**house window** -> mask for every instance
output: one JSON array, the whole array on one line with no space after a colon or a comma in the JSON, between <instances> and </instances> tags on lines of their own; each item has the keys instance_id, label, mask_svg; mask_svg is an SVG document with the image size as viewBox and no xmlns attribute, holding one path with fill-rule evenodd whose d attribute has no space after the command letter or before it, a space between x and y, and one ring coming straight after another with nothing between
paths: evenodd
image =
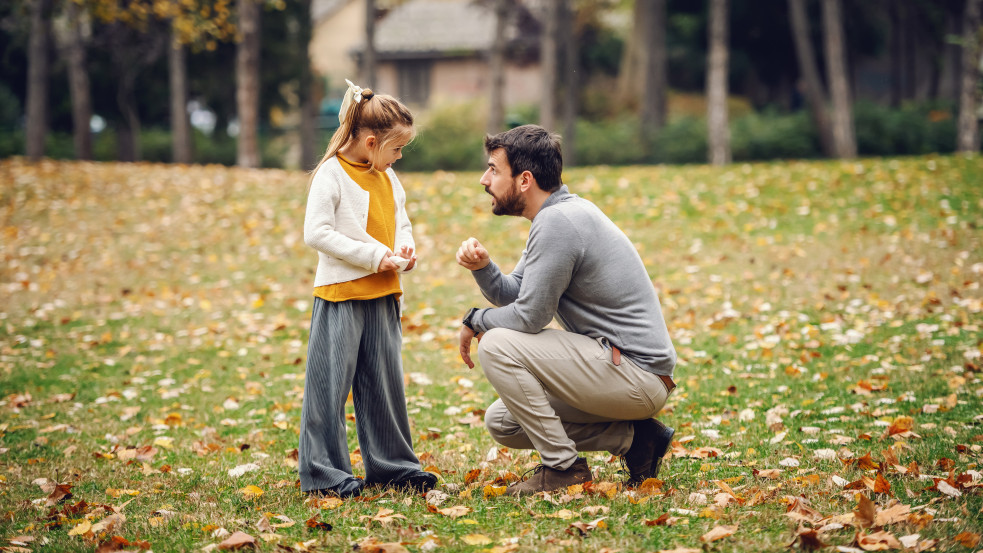
<instances>
[{"instance_id":1,"label":"house window","mask_svg":"<svg viewBox=\"0 0 983 553\"><path fill-rule=\"evenodd\" d=\"M429 99L431 76L431 65L430 61L412 60L398 62L398 83L400 99L407 104L426 105Z\"/></svg>"}]
</instances>

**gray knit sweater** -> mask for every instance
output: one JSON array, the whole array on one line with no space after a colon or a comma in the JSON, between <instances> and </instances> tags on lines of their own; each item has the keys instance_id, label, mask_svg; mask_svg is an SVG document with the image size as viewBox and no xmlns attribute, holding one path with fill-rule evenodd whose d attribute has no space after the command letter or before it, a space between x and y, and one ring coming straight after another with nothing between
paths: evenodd
<instances>
[{"instance_id":1,"label":"gray knit sweater","mask_svg":"<svg viewBox=\"0 0 983 553\"><path fill-rule=\"evenodd\" d=\"M512 273L506 276L493 262L473 274L484 296L497 307L479 310L471 321L478 332L501 327L528 333L539 333L554 317L567 331L595 338L605 337L640 368L655 374L672 375L676 356L661 310L660 302L641 259L628 237L593 203L569 192L565 184L546 200L532 222L525 250Z\"/></svg>"}]
</instances>

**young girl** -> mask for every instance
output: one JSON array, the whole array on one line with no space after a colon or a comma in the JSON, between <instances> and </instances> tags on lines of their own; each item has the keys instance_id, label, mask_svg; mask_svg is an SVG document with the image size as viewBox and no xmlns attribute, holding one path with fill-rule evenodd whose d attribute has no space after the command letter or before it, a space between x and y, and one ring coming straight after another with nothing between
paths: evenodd
<instances>
[{"instance_id":1,"label":"young girl","mask_svg":"<svg viewBox=\"0 0 983 553\"><path fill-rule=\"evenodd\" d=\"M302 492L357 497L365 485L383 485L425 492L433 488L438 477L423 470L414 453L404 395L401 361L400 272L411 270L416 262L411 226L405 211L405 193L391 167L414 136L413 117L405 106L391 96L377 94L349 83L339 115L340 124L311 179L304 229L305 243L318 251L318 258L299 443L299 468ZM365 468L365 481L353 477L346 437L345 405L350 389L353 396L357 435Z\"/></svg>"}]
</instances>

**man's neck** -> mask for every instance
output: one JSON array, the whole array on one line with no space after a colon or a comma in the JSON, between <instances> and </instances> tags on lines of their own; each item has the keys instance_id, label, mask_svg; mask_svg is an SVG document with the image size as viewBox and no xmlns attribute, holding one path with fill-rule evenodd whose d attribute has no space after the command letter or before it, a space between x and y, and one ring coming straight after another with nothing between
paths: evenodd
<instances>
[{"instance_id":1,"label":"man's neck","mask_svg":"<svg viewBox=\"0 0 983 553\"><path fill-rule=\"evenodd\" d=\"M531 190L526 202L526 208L521 215L531 221L532 221L539 212L546 200L551 194L536 187L534 190Z\"/></svg>"}]
</instances>

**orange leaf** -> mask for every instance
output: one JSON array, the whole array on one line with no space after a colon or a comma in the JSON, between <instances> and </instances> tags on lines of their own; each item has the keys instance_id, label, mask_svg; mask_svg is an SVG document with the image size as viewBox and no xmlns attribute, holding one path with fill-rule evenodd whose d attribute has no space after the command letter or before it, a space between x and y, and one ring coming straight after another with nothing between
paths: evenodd
<instances>
[{"instance_id":1,"label":"orange leaf","mask_svg":"<svg viewBox=\"0 0 983 553\"><path fill-rule=\"evenodd\" d=\"M980 542L981 538L980 534L975 533L967 531L964 531L953 538L955 541L968 548L975 548Z\"/></svg>"},{"instance_id":2,"label":"orange leaf","mask_svg":"<svg viewBox=\"0 0 983 553\"><path fill-rule=\"evenodd\" d=\"M478 477L479 477L481 473L481 469L473 469L466 474L464 481L464 485L467 486L476 481Z\"/></svg>"}]
</instances>

